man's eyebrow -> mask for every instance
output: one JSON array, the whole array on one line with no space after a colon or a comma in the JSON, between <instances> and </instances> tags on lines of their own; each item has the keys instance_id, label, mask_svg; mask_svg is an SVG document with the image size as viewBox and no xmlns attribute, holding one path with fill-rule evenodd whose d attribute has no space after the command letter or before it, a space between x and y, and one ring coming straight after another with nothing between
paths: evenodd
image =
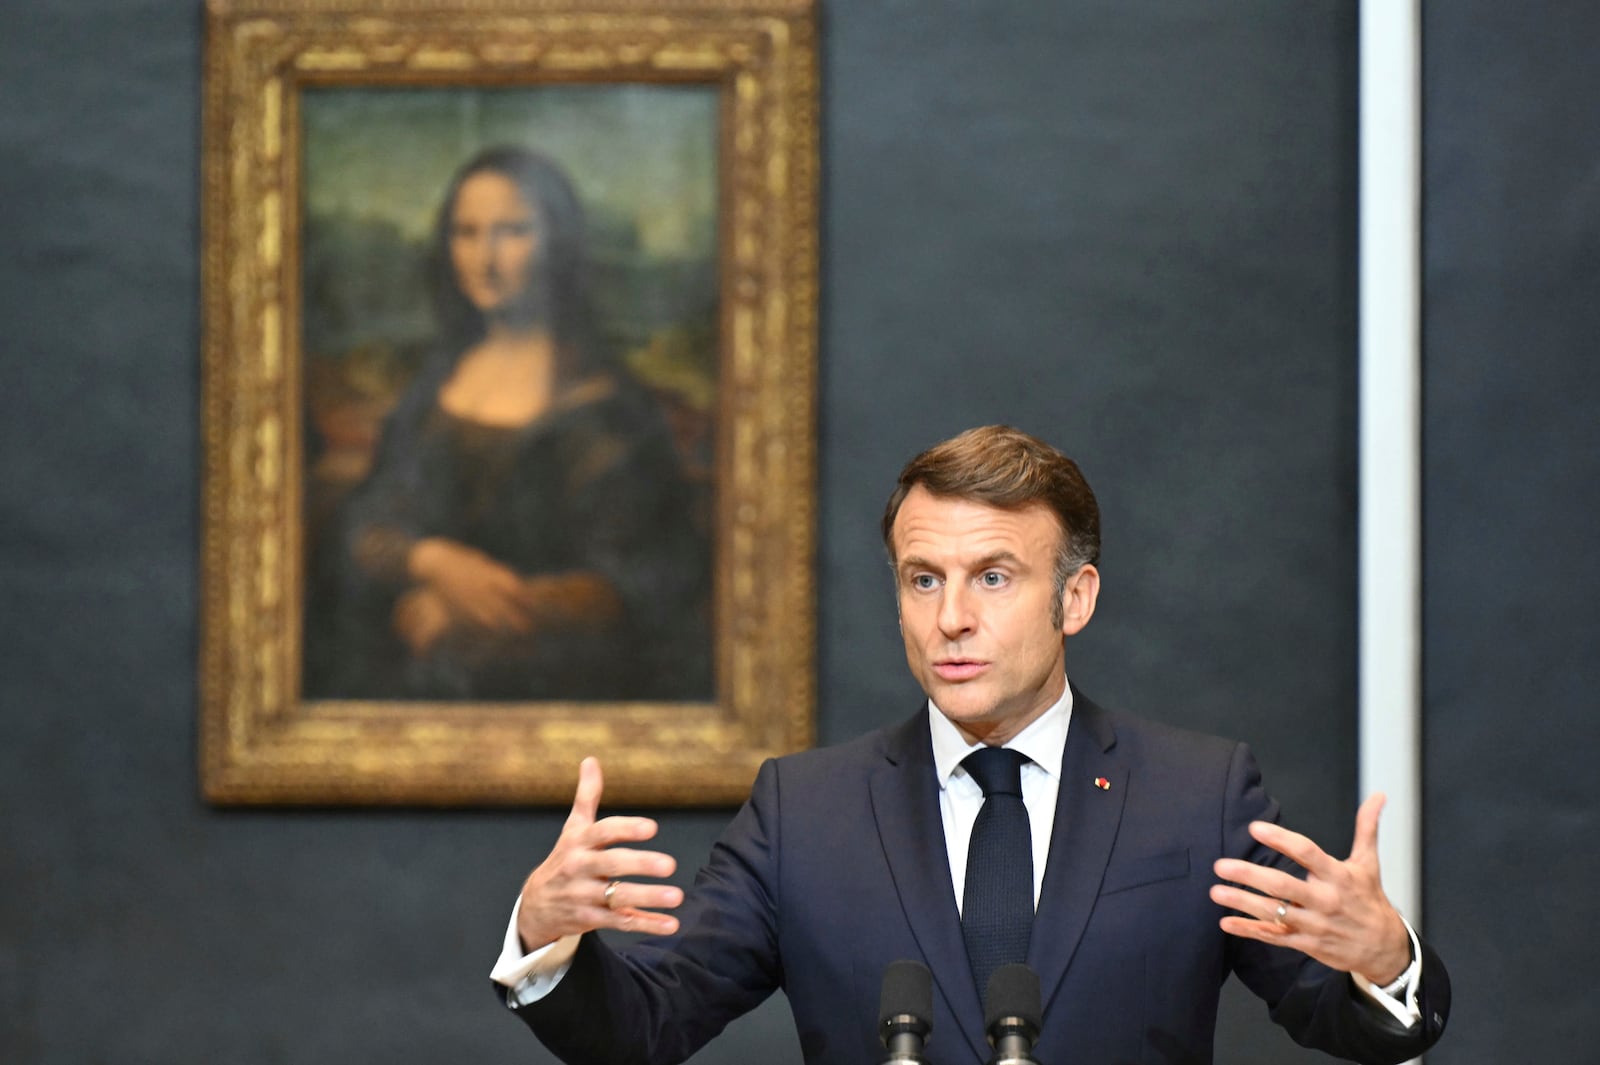
<instances>
[{"instance_id":1,"label":"man's eyebrow","mask_svg":"<svg viewBox=\"0 0 1600 1065\"><path fill-rule=\"evenodd\" d=\"M974 570L984 570L1002 563L1007 563L1020 568L1025 568L1025 564L1013 551L1001 549L981 557L970 566ZM909 555L901 558L896 568L900 572L923 570L934 572L943 572L941 567L919 556Z\"/></svg>"},{"instance_id":2,"label":"man's eyebrow","mask_svg":"<svg viewBox=\"0 0 1600 1065\"><path fill-rule=\"evenodd\" d=\"M974 563L973 568L977 570L983 570L1001 563L1009 563L1018 567L1023 567L1025 563L1014 553L1008 550L998 550L979 559Z\"/></svg>"}]
</instances>

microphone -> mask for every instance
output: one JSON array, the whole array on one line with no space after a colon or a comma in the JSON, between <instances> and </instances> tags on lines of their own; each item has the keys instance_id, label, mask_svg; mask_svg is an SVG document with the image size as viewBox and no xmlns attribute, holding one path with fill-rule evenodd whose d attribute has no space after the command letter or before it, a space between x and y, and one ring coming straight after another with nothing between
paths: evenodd
<instances>
[{"instance_id":1,"label":"microphone","mask_svg":"<svg viewBox=\"0 0 1600 1065\"><path fill-rule=\"evenodd\" d=\"M1021 964L1007 964L996 969L989 980L985 997L985 1026L989 1041L994 1050L988 1065L1039 1065L1031 1054L1042 1023L1041 991L1038 977L1028 966Z\"/></svg>"},{"instance_id":2,"label":"microphone","mask_svg":"<svg viewBox=\"0 0 1600 1065\"><path fill-rule=\"evenodd\" d=\"M884 974L880 998L879 1033L888 1053L885 1064L923 1062L924 1043L931 1029L932 995L932 980L930 971L920 963L909 959L890 963Z\"/></svg>"}]
</instances>

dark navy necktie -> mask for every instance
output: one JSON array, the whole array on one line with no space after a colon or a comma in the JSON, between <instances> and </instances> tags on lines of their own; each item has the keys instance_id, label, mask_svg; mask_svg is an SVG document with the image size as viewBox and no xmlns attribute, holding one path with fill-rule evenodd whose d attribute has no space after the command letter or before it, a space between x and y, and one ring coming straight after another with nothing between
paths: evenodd
<instances>
[{"instance_id":1,"label":"dark navy necktie","mask_svg":"<svg viewBox=\"0 0 1600 1065\"><path fill-rule=\"evenodd\" d=\"M962 765L982 789L986 798L973 825L967 859L962 918L963 935L980 999L986 992L989 977L1000 965L1025 962L1034 912L1033 893L1032 844L1029 821L1021 790L1021 765L1029 759L1015 750L986 746L964 758Z\"/></svg>"}]
</instances>

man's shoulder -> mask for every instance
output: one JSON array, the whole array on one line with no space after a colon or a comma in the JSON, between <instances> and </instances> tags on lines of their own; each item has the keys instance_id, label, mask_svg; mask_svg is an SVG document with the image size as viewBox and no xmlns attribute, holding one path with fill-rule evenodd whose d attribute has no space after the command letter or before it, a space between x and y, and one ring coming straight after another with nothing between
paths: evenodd
<instances>
[{"instance_id":1,"label":"man's shoulder","mask_svg":"<svg viewBox=\"0 0 1600 1065\"><path fill-rule=\"evenodd\" d=\"M1080 728L1096 734L1104 742L1108 741L1122 755L1150 759L1174 758L1187 762L1231 759L1240 746L1238 740L1173 724L1169 722L1119 709L1108 708L1079 694L1074 705L1072 729Z\"/></svg>"},{"instance_id":2,"label":"man's shoulder","mask_svg":"<svg viewBox=\"0 0 1600 1065\"><path fill-rule=\"evenodd\" d=\"M915 769L921 761L929 767L927 781L932 785L932 760L925 713L919 723L916 717L838 743L772 758L763 764L752 786L749 805L763 817L799 818L797 823L836 830L838 818L859 816L880 771L900 765Z\"/></svg>"},{"instance_id":3,"label":"man's shoulder","mask_svg":"<svg viewBox=\"0 0 1600 1065\"><path fill-rule=\"evenodd\" d=\"M928 729L925 709L921 708L907 718L839 742L794 753L774 759L784 773L820 773L835 772L845 768L899 761L929 748Z\"/></svg>"}]
</instances>

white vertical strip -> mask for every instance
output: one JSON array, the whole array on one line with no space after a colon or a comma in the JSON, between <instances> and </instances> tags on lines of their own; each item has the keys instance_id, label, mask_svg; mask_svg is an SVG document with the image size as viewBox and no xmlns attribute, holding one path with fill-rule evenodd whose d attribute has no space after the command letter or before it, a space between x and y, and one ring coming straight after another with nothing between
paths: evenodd
<instances>
[{"instance_id":1,"label":"white vertical strip","mask_svg":"<svg viewBox=\"0 0 1600 1065\"><path fill-rule=\"evenodd\" d=\"M1420 635L1420 0L1363 0L1360 7L1359 210L1360 283L1359 436L1359 734L1361 794L1383 790L1389 797L1380 832L1380 856L1386 893L1415 924L1421 920Z\"/></svg>"}]
</instances>

